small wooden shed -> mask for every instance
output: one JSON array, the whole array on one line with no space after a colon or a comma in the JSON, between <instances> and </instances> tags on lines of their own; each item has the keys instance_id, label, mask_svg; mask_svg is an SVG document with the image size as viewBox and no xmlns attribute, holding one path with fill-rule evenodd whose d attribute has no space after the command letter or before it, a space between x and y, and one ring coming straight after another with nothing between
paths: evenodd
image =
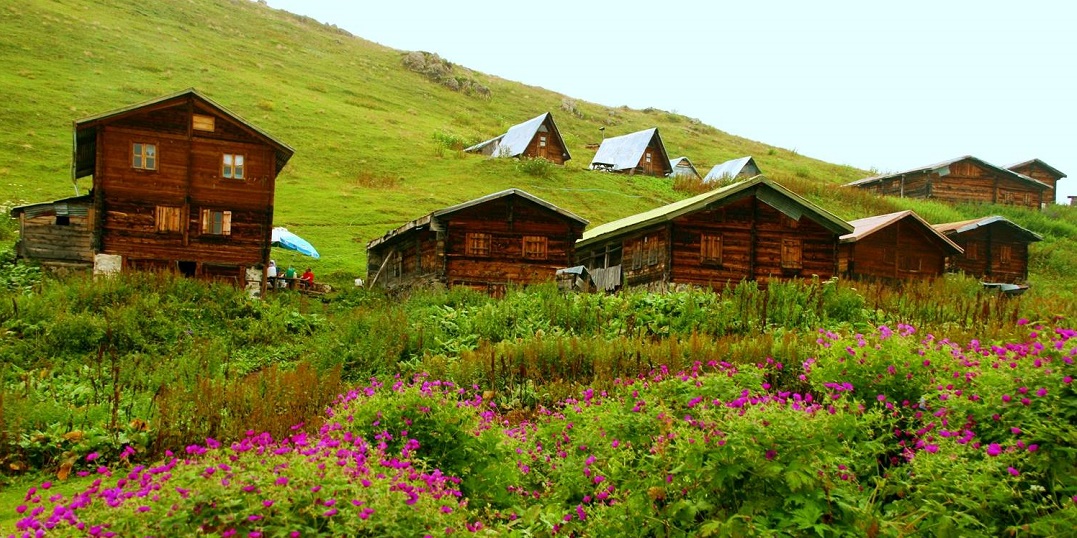
<instances>
[{"instance_id":1,"label":"small wooden shed","mask_svg":"<svg viewBox=\"0 0 1077 538\"><path fill-rule=\"evenodd\" d=\"M47 269L59 271L69 270L89 271L93 265L92 235L93 229L93 198L89 194L50 202L19 206L11 209L11 215L18 220L19 239L16 245L16 257L35 260Z\"/></svg>"},{"instance_id":2,"label":"small wooden shed","mask_svg":"<svg viewBox=\"0 0 1077 538\"><path fill-rule=\"evenodd\" d=\"M734 159L715 165L704 178L705 182L719 183L749 178L762 174L760 169L751 156Z\"/></svg>"},{"instance_id":3,"label":"small wooden shed","mask_svg":"<svg viewBox=\"0 0 1077 538\"><path fill-rule=\"evenodd\" d=\"M571 158L566 145L558 130L551 113L547 112L525 122L510 127L506 133L467 148L465 152L482 154L491 157L519 157L542 158L557 164L563 164Z\"/></svg>"},{"instance_id":4,"label":"small wooden shed","mask_svg":"<svg viewBox=\"0 0 1077 538\"><path fill-rule=\"evenodd\" d=\"M632 175L638 173L655 176L665 176L674 171L657 127L633 133L603 140L590 164L591 169Z\"/></svg>"},{"instance_id":5,"label":"small wooden shed","mask_svg":"<svg viewBox=\"0 0 1077 538\"><path fill-rule=\"evenodd\" d=\"M850 221L854 231L841 237L841 246L839 254L839 268L842 274L855 277L900 280L933 278L945 273L947 257L962 254L962 249L911 210L906 210Z\"/></svg>"},{"instance_id":6,"label":"small wooden shed","mask_svg":"<svg viewBox=\"0 0 1077 538\"><path fill-rule=\"evenodd\" d=\"M465 286L497 294L503 293L508 284L522 285L554 281L557 269L572 265L575 242L581 235L588 222L570 212L518 189L509 189L436 211L412 221L368 243L368 284L393 290L415 286L443 285L450 287Z\"/></svg>"},{"instance_id":7,"label":"small wooden shed","mask_svg":"<svg viewBox=\"0 0 1077 538\"><path fill-rule=\"evenodd\" d=\"M1007 169L1032 178L1044 184L1048 185L1049 189L1044 191L1044 201L1047 203L1056 203L1057 182L1068 176L1038 158L1006 166Z\"/></svg>"},{"instance_id":8,"label":"small wooden shed","mask_svg":"<svg viewBox=\"0 0 1077 538\"><path fill-rule=\"evenodd\" d=\"M963 249L963 253L953 256L950 262L951 268L991 282L1015 283L1027 280L1029 272L1029 247L1031 243L1041 241L1043 237L1018 225L1001 216L991 216L978 219L941 224L933 227L938 231L944 234Z\"/></svg>"},{"instance_id":9,"label":"small wooden shed","mask_svg":"<svg viewBox=\"0 0 1077 538\"><path fill-rule=\"evenodd\" d=\"M753 178L588 230L576 244L577 263L587 266L597 286L606 290L618 286L687 284L717 288L744 280L757 280L764 284L771 279L819 276L825 279L837 274L839 236L853 232L853 227L834 215L763 176Z\"/></svg>"},{"instance_id":10,"label":"small wooden shed","mask_svg":"<svg viewBox=\"0 0 1077 538\"><path fill-rule=\"evenodd\" d=\"M1038 209L1047 201L1047 192L1052 188L1035 179L1005 168L999 167L972 156L965 156L898 173L875 176L848 183L846 186L864 189L883 195L913 198L934 199L956 203L994 203L1021 206Z\"/></svg>"},{"instance_id":11,"label":"small wooden shed","mask_svg":"<svg viewBox=\"0 0 1077 538\"><path fill-rule=\"evenodd\" d=\"M696 180L702 179L702 177L687 156L682 156L670 160L672 171L669 175L669 177L674 178L681 177Z\"/></svg>"}]
</instances>

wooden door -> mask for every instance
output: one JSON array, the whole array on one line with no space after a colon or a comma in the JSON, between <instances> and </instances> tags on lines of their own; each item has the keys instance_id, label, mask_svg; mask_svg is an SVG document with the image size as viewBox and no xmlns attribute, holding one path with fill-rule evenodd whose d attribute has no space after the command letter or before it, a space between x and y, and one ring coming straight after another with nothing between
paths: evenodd
<instances>
[{"instance_id":1,"label":"wooden door","mask_svg":"<svg viewBox=\"0 0 1077 538\"><path fill-rule=\"evenodd\" d=\"M544 132L539 132L537 135L538 142L537 145L536 157L548 158L548 134Z\"/></svg>"}]
</instances>

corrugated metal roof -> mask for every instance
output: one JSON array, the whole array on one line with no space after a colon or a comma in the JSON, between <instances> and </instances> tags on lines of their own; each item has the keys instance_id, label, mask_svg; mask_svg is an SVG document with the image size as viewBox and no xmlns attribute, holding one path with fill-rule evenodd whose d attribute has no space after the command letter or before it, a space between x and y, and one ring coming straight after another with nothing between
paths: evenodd
<instances>
[{"instance_id":1,"label":"corrugated metal roof","mask_svg":"<svg viewBox=\"0 0 1077 538\"><path fill-rule=\"evenodd\" d=\"M577 248L605 239L644 228L656 223L670 221L682 215L724 202L731 202L751 194L757 194L760 200L772 206L793 218L799 219L801 215L806 213L815 221L835 233L843 234L853 232L853 227L843 220L766 177L760 175L753 178L625 218L598 226L585 232L581 239L577 241Z\"/></svg>"},{"instance_id":2,"label":"corrugated metal roof","mask_svg":"<svg viewBox=\"0 0 1077 538\"><path fill-rule=\"evenodd\" d=\"M1015 169L1034 164L1038 164L1060 179L1068 177L1066 174L1055 168L1049 165L1045 162L1037 158L1035 158L1030 160L1005 166L1005 168L1012 171L1016 171Z\"/></svg>"},{"instance_id":3,"label":"corrugated metal roof","mask_svg":"<svg viewBox=\"0 0 1077 538\"><path fill-rule=\"evenodd\" d=\"M716 165L709 171L703 180L708 182L736 178L750 161L754 164L754 159L750 156L730 160Z\"/></svg>"},{"instance_id":4,"label":"corrugated metal roof","mask_svg":"<svg viewBox=\"0 0 1077 538\"><path fill-rule=\"evenodd\" d=\"M997 166L970 155L966 155L930 165L890 174L868 177L845 184L845 186L858 187L875 183L889 179L897 178L903 175L925 173L933 173L938 172L960 161L971 160L987 168L995 170L1014 179L1041 189L1047 189L1049 186L1032 178L1005 168Z\"/></svg>"},{"instance_id":5,"label":"corrugated metal roof","mask_svg":"<svg viewBox=\"0 0 1077 538\"><path fill-rule=\"evenodd\" d=\"M658 139L658 148L668 166L669 160L657 128L652 128L603 140L591 163L591 169L601 168L615 171L632 169L637 167L645 151L654 137Z\"/></svg>"},{"instance_id":6,"label":"corrugated metal roof","mask_svg":"<svg viewBox=\"0 0 1077 538\"><path fill-rule=\"evenodd\" d=\"M672 171L669 175L670 177L679 176L693 176L698 178L701 177L698 171L688 157L683 156L670 160Z\"/></svg>"},{"instance_id":7,"label":"corrugated metal roof","mask_svg":"<svg viewBox=\"0 0 1077 538\"><path fill-rule=\"evenodd\" d=\"M52 201L29 204L14 207L9 211L12 218L24 213L30 216L34 216L48 212L54 208L61 207L67 211L64 214L75 216L85 216L88 212L89 205L92 204L92 196L88 194L78 196L65 198Z\"/></svg>"},{"instance_id":8,"label":"corrugated metal roof","mask_svg":"<svg viewBox=\"0 0 1077 538\"><path fill-rule=\"evenodd\" d=\"M848 221L855 228L852 233L841 236L840 241L844 243L852 243L865 238L877 231L889 226L905 218L909 218L920 224L930 236L936 237L943 244L945 248L953 253L963 253L963 249L936 229L925 220L911 210L906 210L897 212Z\"/></svg>"},{"instance_id":9,"label":"corrugated metal roof","mask_svg":"<svg viewBox=\"0 0 1077 538\"><path fill-rule=\"evenodd\" d=\"M495 144L501 140L506 134L503 134L496 137L487 140L466 148L463 151L467 153L475 152L479 152L491 144Z\"/></svg>"},{"instance_id":10,"label":"corrugated metal roof","mask_svg":"<svg viewBox=\"0 0 1077 538\"><path fill-rule=\"evenodd\" d=\"M440 218L467 208L473 207L490 201L508 196L518 196L559 214L584 226L588 225L589 221L573 213L519 189L512 188L493 193L468 201L441 209L409 222L368 243L368 250L413 229L421 228Z\"/></svg>"},{"instance_id":11,"label":"corrugated metal roof","mask_svg":"<svg viewBox=\"0 0 1077 538\"><path fill-rule=\"evenodd\" d=\"M568 161L571 157L550 112L546 112L536 117L511 127L504 134L465 149L464 152L476 152L493 143L497 144L492 153L492 157L516 157L524 153L532 140L546 121L548 119L553 134L558 140L566 156L564 160Z\"/></svg>"},{"instance_id":12,"label":"corrugated metal roof","mask_svg":"<svg viewBox=\"0 0 1077 538\"><path fill-rule=\"evenodd\" d=\"M115 117L149 107L184 98L195 98L222 114L231 118L257 135L265 139L268 143L276 148L276 172L280 171L294 153L294 149L248 122L236 114L192 88L187 89L132 105L76 120L74 124L73 164L72 172L74 180L94 173L96 134L97 126ZM85 148L80 152L80 145Z\"/></svg>"},{"instance_id":13,"label":"corrugated metal roof","mask_svg":"<svg viewBox=\"0 0 1077 538\"><path fill-rule=\"evenodd\" d=\"M1032 242L1042 241L1042 236L1020 226L1004 217L998 215L980 218L941 224L933 226L934 229L944 234L959 234L997 223L1001 225L1009 227L1016 233L1024 237L1027 241Z\"/></svg>"}]
</instances>

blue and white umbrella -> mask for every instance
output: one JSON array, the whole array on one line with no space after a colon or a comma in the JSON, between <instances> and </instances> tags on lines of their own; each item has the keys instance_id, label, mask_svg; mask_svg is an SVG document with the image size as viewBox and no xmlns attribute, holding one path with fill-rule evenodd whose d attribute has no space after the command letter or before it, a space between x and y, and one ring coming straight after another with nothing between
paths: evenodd
<instances>
[{"instance_id":1,"label":"blue and white umbrella","mask_svg":"<svg viewBox=\"0 0 1077 538\"><path fill-rule=\"evenodd\" d=\"M302 254L318 259L320 256L316 249L307 241L283 227L274 227L271 233L271 245L287 249L296 251Z\"/></svg>"}]
</instances>

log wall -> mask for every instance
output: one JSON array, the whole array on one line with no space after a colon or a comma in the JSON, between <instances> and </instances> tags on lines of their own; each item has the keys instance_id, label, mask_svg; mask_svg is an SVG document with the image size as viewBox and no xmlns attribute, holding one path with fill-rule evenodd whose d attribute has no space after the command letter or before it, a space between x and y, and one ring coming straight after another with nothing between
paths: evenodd
<instances>
[{"instance_id":1,"label":"log wall","mask_svg":"<svg viewBox=\"0 0 1077 538\"><path fill-rule=\"evenodd\" d=\"M845 270L849 276L900 280L933 278L941 275L945 269L946 252L942 249L937 238L933 239L922 229L922 225L903 219L850 244L842 245L847 267Z\"/></svg>"},{"instance_id":2,"label":"log wall","mask_svg":"<svg viewBox=\"0 0 1077 538\"><path fill-rule=\"evenodd\" d=\"M991 224L967 232L948 235L951 239L965 250L964 254L951 257L951 264L954 269L962 271L971 276L993 282L1022 282L1028 278L1029 244L1003 225Z\"/></svg>"}]
</instances>

